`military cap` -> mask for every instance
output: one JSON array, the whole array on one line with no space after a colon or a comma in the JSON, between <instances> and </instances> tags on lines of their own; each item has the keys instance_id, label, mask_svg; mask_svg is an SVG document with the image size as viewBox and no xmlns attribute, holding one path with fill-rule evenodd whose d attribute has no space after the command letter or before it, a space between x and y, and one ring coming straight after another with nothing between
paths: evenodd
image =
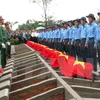
<instances>
[{"instance_id":1,"label":"military cap","mask_svg":"<svg viewBox=\"0 0 100 100\"><path fill-rule=\"evenodd\" d=\"M67 26L68 24L67 20L66 22L63 22L62 25L66 24Z\"/></svg>"},{"instance_id":2,"label":"military cap","mask_svg":"<svg viewBox=\"0 0 100 100\"><path fill-rule=\"evenodd\" d=\"M1 16L0 18L0 21L4 20Z\"/></svg>"},{"instance_id":3,"label":"military cap","mask_svg":"<svg viewBox=\"0 0 100 100\"><path fill-rule=\"evenodd\" d=\"M81 20L82 20L86 22L87 22L87 21L85 17L81 17L80 21Z\"/></svg>"},{"instance_id":4,"label":"military cap","mask_svg":"<svg viewBox=\"0 0 100 100\"><path fill-rule=\"evenodd\" d=\"M94 14L89 14L89 15L85 17L88 17L93 18L95 20Z\"/></svg>"},{"instance_id":5,"label":"military cap","mask_svg":"<svg viewBox=\"0 0 100 100\"><path fill-rule=\"evenodd\" d=\"M100 12L99 12L96 14L100 15Z\"/></svg>"},{"instance_id":6,"label":"military cap","mask_svg":"<svg viewBox=\"0 0 100 100\"><path fill-rule=\"evenodd\" d=\"M74 23L75 21L80 22L80 19L76 19L75 18Z\"/></svg>"},{"instance_id":7,"label":"military cap","mask_svg":"<svg viewBox=\"0 0 100 100\"><path fill-rule=\"evenodd\" d=\"M71 20L69 21L67 22L70 23L68 22L72 23L74 26L74 21L73 20Z\"/></svg>"}]
</instances>

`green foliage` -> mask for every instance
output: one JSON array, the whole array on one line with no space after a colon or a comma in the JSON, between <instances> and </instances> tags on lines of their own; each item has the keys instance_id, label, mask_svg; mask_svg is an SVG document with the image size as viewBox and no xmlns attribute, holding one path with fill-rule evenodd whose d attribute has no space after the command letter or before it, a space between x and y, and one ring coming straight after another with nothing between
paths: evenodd
<instances>
[{"instance_id":1,"label":"green foliage","mask_svg":"<svg viewBox=\"0 0 100 100\"><path fill-rule=\"evenodd\" d=\"M15 22L8 22L10 26L10 27L12 31L13 26L19 22L17 21Z\"/></svg>"},{"instance_id":2,"label":"green foliage","mask_svg":"<svg viewBox=\"0 0 100 100\"><path fill-rule=\"evenodd\" d=\"M17 37L16 39L12 38L11 37L10 41L12 45L16 45L19 44L19 39Z\"/></svg>"}]
</instances>

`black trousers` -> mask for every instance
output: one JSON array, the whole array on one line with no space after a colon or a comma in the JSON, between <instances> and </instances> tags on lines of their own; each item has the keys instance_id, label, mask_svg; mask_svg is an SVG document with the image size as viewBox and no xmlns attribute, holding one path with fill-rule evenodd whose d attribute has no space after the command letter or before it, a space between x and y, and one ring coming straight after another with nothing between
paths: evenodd
<instances>
[{"instance_id":1,"label":"black trousers","mask_svg":"<svg viewBox=\"0 0 100 100\"><path fill-rule=\"evenodd\" d=\"M58 45L58 39L54 39L54 49L58 50L59 46Z\"/></svg>"},{"instance_id":2,"label":"black trousers","mask_svg":"<svg viewBox=\"0 0 100 100\"><path fill-rule=\"evenodd\" d=\"M77 58L81 57L81 53L79 43L80 45L80 40L78 38L77 40L75 40L74 46L75 44L75 49L76 55L79 57Z\"/></svg>"},{"instance_id":3,"label":"black trousers","mask_svg":"<svg viewBox=\"0 0 100 100\"><path fill-rule=\"evenodd\" d=\"M59 41L58 45L59 45L58 51L63 52L64 52L64 45L63 41Z\"/></svg>"},{"instance_id":4,"label":"black trousers","mask_svg":"<svg viewBox=\"0 0 100 100\"><path fill-rule=\"evenodd\" d=\"M83 61L86 62L87 54L88 56L87 52L87 48L85 48L86 39L84 38L85 39L81 39L80 48L80 54L81 52L80 56L79 61Z\"/></svg>"},{"instance_id":5,"label":"black trousers","mask_svg":"<svg viewBox=\"0 0 100 100\"><path fill-rule=\"evenodd\" d=\"M98 57L99 67L100 65L100 42L99 40L97 46Z\"/></svg>"},{"instance_id":6,"label":"black trousers","mask_svg":"<svg viewBox=\"0 0 100 100\"><path fill-rule=\"evenodd\" d=\"M94 68L94 71L97 71L97 60L96 53L96 49L94 49L94 38L90 38L88 42L88 55L87 62L92 63Z\"/></svg>"},{"instance_id":7,"label":"black trousers","mask_svg":"<svg viewBox=\"0 0 100 100\"><path fill-rule=\"evenodd\" d=\"M51 39L51 48L54 49L54 41L55 40Z\"/></svg>"},{"instance_id":8,"label":"black trousers","mask_svg":"<svg viewBox=\"0 0 100 100\"><path fill-rule=\"evenodd\" d=\"M73 40L69 39L69 45L68 46L69 50L69 54L67 55L72 56L74 56L76 59L76 55L75 46L73 45L71 45L71 41Z\"/></svg>"},{"instance_id":9,"label":"black trousers","mask_svg":"<svg viewBox=\"0 0 100 100\"><path fill-rule=\"evenodd\" d=\"M64 39L64 43L63 41L64 45L64 50L68 56L69 52L69 46L68 45L69 39Z\"/></svg>"},{"instance_id":10,"label":"black trousers","mask_svg":"<svg viewBox=\"0 0 100 100\"><path fill-rule=\"evenodd\" d=\"M11 58L11 46L12 45L8 46L8 50L7 52L8 54L8 58Z\"/></svg>"}]
</instances>

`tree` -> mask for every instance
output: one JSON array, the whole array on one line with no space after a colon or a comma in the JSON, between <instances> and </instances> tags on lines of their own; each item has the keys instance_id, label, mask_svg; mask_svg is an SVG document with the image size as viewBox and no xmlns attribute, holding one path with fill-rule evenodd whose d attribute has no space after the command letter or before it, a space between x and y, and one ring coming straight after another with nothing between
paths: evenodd
<instances>
[{"instance_id":1,"label":"tree","mask_svg":"<svg viewBox=\"0 0 100 100\"><path fill-rule=\"evenodd\" d=\"M62 20L59 20L55 23L60 24L61 24L65 21Z\"/></svg>"},{"instance_id":2,"label":"tree","mask_svg":"<svg viewBox=\"0 0 100 100\"><path fill-rule=\"evenodd\" d=\"M40 26L43 26L44 28L44 22L35 20L27 20L25 24L19 25L17 30L31 30L35 29Z\"/></svg>"},{"instance_id":3,"label":"tree","mask_svg":"<svg viewBox=\"0 0 100 100\"><path fill-rule=\"evenodd\" d=\"M11 29L12 31L13 26L19 22L17 21L15 22L8 22Z\"/></svg>"},{"instance_id":4,"label":"tree","mask_svg":"<svg viewBox=\"0 0 100 100\"><path fill-rule=\"evenodd\" d=\"M42 9L44 13L43 18L44 16L45 28L47 26L48 16L48 8L52 0L33 0L33 3L37 3Z\"/></svg>"}]
</instances>

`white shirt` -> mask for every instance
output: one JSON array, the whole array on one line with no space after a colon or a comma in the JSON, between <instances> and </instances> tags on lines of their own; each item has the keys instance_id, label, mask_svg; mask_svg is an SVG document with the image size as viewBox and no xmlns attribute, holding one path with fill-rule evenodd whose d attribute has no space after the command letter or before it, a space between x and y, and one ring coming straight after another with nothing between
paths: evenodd
<instances>
[{"instance_id":1,"label":"white shirt","mask_svg":"<svg viewBox=\"0 0 100 100\"><path fill-rule=\"evenodd\" d=\"M31 35L33 38L35 36L35 32L32 32Z\"/></svg>"},{"instance_id":2,"label":"white shirt","mask_svg":"<svg viewBox=\"0 0 100 100\"><path fill-rule=\"evenodd\" d=\"M35 37L38 37L39 33L35 32Z\"/></svg>"}]
</instances>

